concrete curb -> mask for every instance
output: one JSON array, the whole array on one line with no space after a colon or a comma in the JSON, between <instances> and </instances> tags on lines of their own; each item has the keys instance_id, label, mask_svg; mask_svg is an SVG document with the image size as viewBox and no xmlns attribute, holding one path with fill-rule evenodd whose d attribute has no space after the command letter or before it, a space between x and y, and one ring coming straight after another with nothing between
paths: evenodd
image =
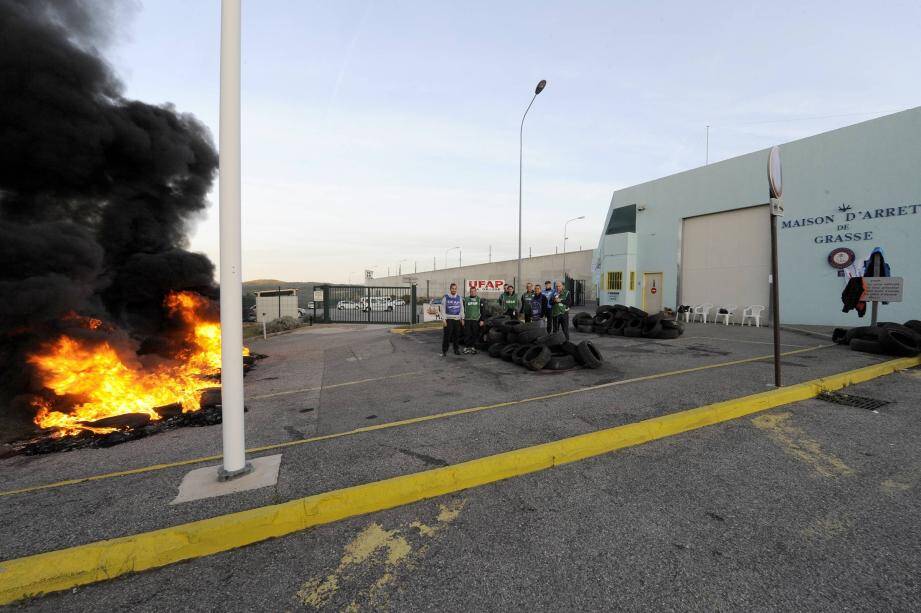
<instances>
[{"instance_id":1,"label":"concrete curb","mask_svg":"<svg viewBox=\"0 0 921 613\"><path fill-rule=\"evenodd\" d=\"M230 514L121 538L107 540L7 561L0 564L0 604L113 578L128 573L141 571L218 553L346 518L384 510L593 457L814 397L821 392L834 390L920 365L921 357L898 359L794 385L612 428L476 459L458 464L319 494L283 503Z\"/></svg>"}]
</instances>

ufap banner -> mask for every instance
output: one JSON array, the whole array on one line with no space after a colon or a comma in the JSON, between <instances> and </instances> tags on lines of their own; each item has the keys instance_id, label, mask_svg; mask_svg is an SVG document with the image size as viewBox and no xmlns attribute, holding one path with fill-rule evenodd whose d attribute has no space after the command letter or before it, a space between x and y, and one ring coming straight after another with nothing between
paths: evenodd
<instances>
[{"instance_id":1,"label":"ufap banner","mask_svg":"<svg viewBox=\"0 0 921 613\"><path fill-rule=\"evenodd\" d=\"M505 288L505 280L487 279L481 279L479 280L468 280L467 283L468 295L471 288L476 288L480 294L493 294L497 295L502 293Z\"/></svg>"}]
</instances>

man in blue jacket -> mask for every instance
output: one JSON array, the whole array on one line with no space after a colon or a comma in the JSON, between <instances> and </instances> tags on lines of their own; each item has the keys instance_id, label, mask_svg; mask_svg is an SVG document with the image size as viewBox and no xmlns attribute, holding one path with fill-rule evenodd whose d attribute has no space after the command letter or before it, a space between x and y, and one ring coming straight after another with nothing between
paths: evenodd
<instances>
[{"instance_id":1,"label":"man in blue jacket","mask_svg":"<svg viewBox=\"0 0 921 613\"><path fill-rule=\"evenodd\" d=\"M457 284L451 282L448 294L445 294L442 298L443 335L441 356L445 357L447 353L449 343L453 344L453 351L455 355L460 355L459 344L463 327L464 310L462 297L457 292Z\"/></svg>"}]
</instances>

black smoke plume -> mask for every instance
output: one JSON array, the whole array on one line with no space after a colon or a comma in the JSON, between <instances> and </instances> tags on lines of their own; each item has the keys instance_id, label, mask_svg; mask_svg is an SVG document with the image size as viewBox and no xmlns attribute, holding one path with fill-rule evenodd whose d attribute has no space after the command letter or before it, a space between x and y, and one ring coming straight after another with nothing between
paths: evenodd
<instances>
[{"instance_id":1,"label":"black smoke plume","mask_svg":"<svg viewBox=\"0 0 921 613\"><path fill-rule=\"evenodd\" d=\"M119 327L141 346L164 330L162 302L170 290L192 290L215 297L213 266L206 256L186 251L188 227L202 212L217 169L217 155L207 128L191 115L180 113L170 105L153 105L124 98L120 83L97 49L107 41L115 4L73 0L0 0L0 415L14 413L22 395L35 390L25 356L41 342L65 328L68 312L100 318Z\"/></svg>"}]
</instances>

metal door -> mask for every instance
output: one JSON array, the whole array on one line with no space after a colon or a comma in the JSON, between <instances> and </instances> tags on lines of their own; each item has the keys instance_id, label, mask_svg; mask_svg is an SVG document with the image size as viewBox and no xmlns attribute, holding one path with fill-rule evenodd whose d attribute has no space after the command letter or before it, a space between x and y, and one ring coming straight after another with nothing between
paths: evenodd
<instances>
[{"instance_id":1,"label":"metal door","mask_svg":"<svg viewBox=\"0 0 921 613\"><path fill-rule=\"evenodd\" d=\"M324 293L323 308L324 320L328 322L393 324L411 324L417 322L416 295L416 286L398 287L380 287L345 285L328 285L321 288Z\"/></svg>"},{"instance_id":2,"label":"metal door","mask_svg":"<svg viewBox=\"0 0 921 613\"><path fill-rule=\"evenodd\" d=\"M643 273L643 310L651 314L657 313L662 310L662 305L663 273Z\"/></svg>"}]
</instances>

